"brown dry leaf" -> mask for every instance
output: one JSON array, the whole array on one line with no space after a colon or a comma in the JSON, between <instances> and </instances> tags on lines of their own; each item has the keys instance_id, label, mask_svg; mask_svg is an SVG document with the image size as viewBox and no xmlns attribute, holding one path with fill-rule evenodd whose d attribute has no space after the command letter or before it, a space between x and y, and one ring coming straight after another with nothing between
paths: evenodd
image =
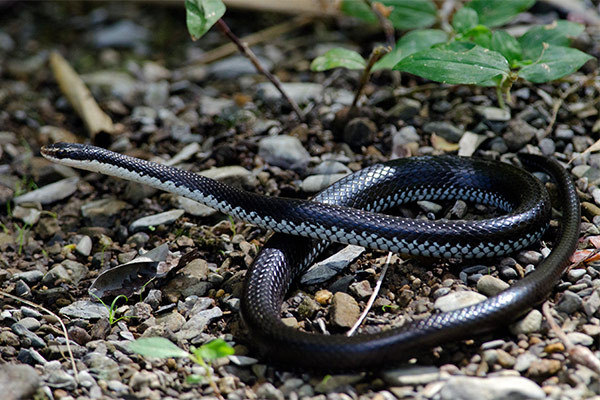
<instances>
[{"instance_id":1,"label":"brown dry leaf","mask_svg":"<svg viewBox=\"0 0 600 400\"><path fill-rule=\"evenodd\" d=\"M50 66L62 92L84 122L89 132L92 137L101 132L110 133L114 133L114 126L110 117L102 111L90 92L74 69L69 64L58 52L52 52L50 56Z\"/></svg>"}]
</instances>

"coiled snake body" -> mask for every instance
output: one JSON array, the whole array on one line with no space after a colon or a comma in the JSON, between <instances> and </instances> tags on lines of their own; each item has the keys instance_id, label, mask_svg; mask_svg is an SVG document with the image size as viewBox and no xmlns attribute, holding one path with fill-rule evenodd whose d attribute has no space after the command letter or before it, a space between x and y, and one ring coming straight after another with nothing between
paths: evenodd
<instances>
[{"instance_id":1,"label":"coiled snake body","mask_svg":"<svg viewBox=\"0 0 600 400\"><path fill-rule=\"evenodd\" d=\"M318 194L310 201L269 197L247 192L190 172L118 154L97 147L75 144L59 143L42 148L42 154L52 161L145 184L201 202L222 212L277 232L267 243L248 272L241 308L244 321L265 357L274 362L287 366L329 371L384 367L406 359L428 348L498 328L522 315L546 297L565 269L576 246L579 234L580 211L578 198L570 175L555 160L535 155L519 155L524 164L547 173L556 181L562 212L560 239L548 257L531 273L506 290L480 303L453 311L440 313L374 334L351 336L310 334L285 326L279 318L281 304L290 285L331 241L356 244L375 249L389 250L405 254L447 258L473 258L492 257L510 253L536 242L547 227L551 209L548 194L540 181L522 169L503 163L449 156L426 156L395 160L366 168L342 179ZM505 211L506 215L478 221L417 220L389 216L377 213L407 201L461 199L495 206Z\"/></svg>"}]
</instances>

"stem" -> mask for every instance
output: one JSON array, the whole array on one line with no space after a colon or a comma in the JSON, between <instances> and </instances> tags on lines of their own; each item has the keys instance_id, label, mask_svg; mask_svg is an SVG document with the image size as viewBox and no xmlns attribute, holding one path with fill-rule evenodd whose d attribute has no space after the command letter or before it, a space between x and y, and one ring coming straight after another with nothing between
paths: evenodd
<instances>
[{"instance_id":1,"label":"stem","mask_svg":"<svg viewBox=\"0 0 600 400\"><path fill-rule=\"evenodd\" d=\"M211 373L211 368L209 366L202 357L198 357L191 353L190 358L195 362L204 367L208 381L209 384L218 398L220 400L224 400L224 399L220 391L213 378L212 371Z\"/></svg>"},{"instance_id":2,"label":"stem","mask_svg":"<svg viewBox=\"0 0 600 400\"><path fill-rule=\"evenodd\" d=\"M383 15L380 8L376 5L382 3L374 3L370 0L363 0L367 6L371 9L378 19L384 31L386 38L387 45L393 48L395 44L395 33L394 28L391 22L387 17Z\"/></svg>"},{"instance_id":3,"label":"stem","mask_svg":"<svg viewBox=\"0 0 600 400\"><path fill-rule=\"evenodd\" d=\"M506 109L506 106L503 97L502 84L498 84L496 87L496 91L498 104L499 106L502 110Z\"/></svg>"},{"instance_id":4,"label":"stem","mask_svg":"<svg viewBox=\"0 0 600 400\"><path fill-rule=\"evenodd\" d=\"M278 79L262 66L256 55L251 50L246 43L242 42L231 30L222 18L217 21L216 25L238 48L252 63L255 67L257 71L267 77L277 89L290 105L301 121L303 119L303 115L298 105L290 98L281 85Z\"/></svg>"},{"instance_id":5,"label":"stem","mask_svg":"<svg viewBox=\"0 0 600 400\"><path fill-rule=\"evenodd\" d=\"M384 55L388 53L391 49L383 46L377 46L371 53L367 64L362 74L357 91L351 106L351 110L355 108L359 98L362 93L370 75L371 70L374 64Z\"/></svg>"}]
</instances>

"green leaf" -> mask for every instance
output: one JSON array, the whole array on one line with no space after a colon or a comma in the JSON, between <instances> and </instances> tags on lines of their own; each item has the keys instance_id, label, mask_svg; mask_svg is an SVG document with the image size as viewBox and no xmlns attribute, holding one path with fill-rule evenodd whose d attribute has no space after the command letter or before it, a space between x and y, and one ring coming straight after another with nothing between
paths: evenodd
<instances>
[{"instance_id":1,"label":"green leaf","mask_svg":"<svg viewBox=\"0 0 600 400\"><path fill-rule=\"evenodd\" d=\"M203 345L194 351L194 354L199 357L206 361L211 361L223 357L231 355L235 353L234 349L222 339L216 339Z\"/></svg>"},{"instance_id":2,"label":"green leaf","mask_svg":"<svg viewBox=\"0 0 600 400\"><path fill-rule=\"evenodd\" d=\"M312 71L323 71L335 68L341 67L349 69L364 69L366 66L366 60L358 53L354 51L342 48L334 48L319 56L313 60L310 67Z\"/></svg>"},{"instance_id":3,"label":"green leaf","mask_svg":"<svg viewBox=\"0 0 600 400\"><path fill-rule=\"evenodd\" d=\"M508 60L511 65L515 62L521 60L522 56L522 51L520 43L512 36L505 31L500 30L493 33L491 43L491 49L500 53Z\"/></svg>"},{"instance_id":4,"label":"green leaf","mask_svg":"<svg viewBox=\"0 0 600 400\"><path fill-rule=\"evenodd\" d=\"M388 18L396 29L405 30L428 27L432 25L436 20L436 15L437 11L434 3L430 0L378 0L381 4L393 8ZM377 23L377 18L363 0L343 0L340 8L343 13L347 15L359 18L369 23Z\"/></svg>"},{"instance_id":5,"label":"green leaf","mask_svg":"<svg viewBox=\"0 0 600 400\"><path fill-rule=\"evenodd\" d=\"M435 29L424 29L412 31L406 34L399 39L396 45L391 52L387 54L383 57L373 66L373 70L386 69L391 69L400 61L404 58L419 51L424 50L438 43L443 43L447 41L447 35L444 31Z\"/></svg>"},{"instance_id":6,"label":"green leaf","mask_svg":"<svg viewBox=\"0 0 600 400\"><path fill-rule=\"evenodd\" d=\"M540 83L558 79L574 72L580 68L584 64L593 57L576 49L560 46L548 45L539 59L535 63L523 67L519 72L519 77L535 83Z\"/></svg>"},{"instance_id":7,"label":"green leaf","mask_svg":"<svg viewBox=\"0 0 600 400\"><path fill-rule=\"evenodd\" d=\"M129 344L130 350L141 355L162 358L175 357L173 358L187 357L191 354L180 348L167 339L160 337L150 337L148 338L141 338L134 341Z\"/></svg>"},{"instance_id":8,"label":"green leaf","mask_svg":"<svg viewBox=\"0 0 600 400\"><path fill-rule=\"evenodd\" d=\"M492 33L490 29L483 25L477 25L466 32L465 32L463 36L463 40L470 41L481 46L489 49L491 46Z\"/></svg>"},{"instance_id":9,"label":"green leaf","mask_svg":"<svg viewBox=\"0 0 600 400\"><path fill-rule=\"evenodd\" d=\"M535 0L473 0L465 6L476 11L479 17L479 23L491 27L499 26L511 20L520 13L530 8L535 2Z\"/></svg>"},{"instance_id":10,"label":"green leaf","mask_svg":"<svg viewBox=\"0 0 600 400\"><path fill-rule=\"evenodd\" d=\"M200 38L224 15L226 8L222 1L223 0L185 0L186 14L186 20L188 31L194 41Z\"/></svg>"},{"instance_id":11,"label":"green leaf","mask_svg":"<svg viewBox=\"0 0 600 400\"><path fill-rule=\"evenodd\" d=\"M191 385L196 385L204 383L206 380L206 378L200 375L195 374L191 374L186 377L186 383L190 384Z\"/></svg>"},{"instance_id":12,"label":"green leaf","mask_svg":"<svg viewBox=\"0 0 600 400\"><path fill-rule=\"evenodd\" d=\"M543 49L543 42L552 45L569 47L571 39L578 36L584 31L584 26L580 24L568 21L558 20L548 25L540 26L542 25L535 26L528 30L524 35L519 38L519 42L523 50L523 59L528 59L534 61L539 57Z\"/></svg>"},{"instance_id":13,"label":"green leaf","mask_svg":"<svg viewBox=\"0 0 600 400\"><path fill-rule=\"evenodd\" d=\"M477 25L478 25L478 16L475 10L467 7L463 7L456 12L453 17L452 24L453 27L456 32L461 34L466 32Z\"/></svg>"},{"instance_id":14,"label":"green leaf","mask_svg":"<svg viewBox=\"0 0 600 400\"><path fill-rule=\"evenodd\" d=\"M480 84L495 78L501 78L508 75L510 71L507 60L499 53L498 53L476 45L468 51L454 51L447 48L431 48L414 54L401 61L393 68L407 72L435 81L452 84Z\"/></svg>"}]
</instances>

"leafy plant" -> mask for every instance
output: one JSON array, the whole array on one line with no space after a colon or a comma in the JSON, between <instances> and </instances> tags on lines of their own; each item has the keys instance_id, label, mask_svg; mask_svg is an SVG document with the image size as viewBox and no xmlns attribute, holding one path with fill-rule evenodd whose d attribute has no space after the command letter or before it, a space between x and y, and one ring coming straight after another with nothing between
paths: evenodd
<instances>
[{"instance_id":1,"label":"leafy plant","mask_svg":"<svg viewBox=\"0 0 600 400\"><path fill-rule=\"evenodd\" d=\"M506 31L491 29L507 22L533 5L536 0L473 0L464 7L455 12L449 33L438 29L421 29L410 32L401 37L391 51L373 66L373 70L392 69L410 73L435 81L452 84L468 84L497 87L499 105L504 107L503 94L511 103L510 88L519 77L537 84L558 79L574 72L593 57L569 46L572 38L581 34L584 28L581 24L560 20L544 26L534 26L519 38L515 38ZM311 68L317 71L340 67L351 69L365 69L366 61L356 52L344 49L333 49L313 61ZM430 0L380 0L384 5L393 6L398 16L397 8L407 7L406 15L416 17L416 13L432 9ZM365 4L348 0L342 8L347 13L369 21L374 21L374 15ZM394 22L394 26L406 29L408 25L402 25L399 19Z\"/></svg>"},{"instance_id":2,"label":"leafy plant","mask_svg":"<svg viewBox=\"0 0 600 400\"><path fill-rule=\"evenodd\" d=\"M19 256L22 252L23 246L24 245L26 236L31 227L32 226L27 223L26 223L21 227L17 224L15 222L14 226L15 228L18 232L18 249L17 253Z\"/></svg>"},{"instance_id":3,"label":"leafy plant","mask_svg":"<svg viewBox=\"0 0 600 400\"><path fill-rule=\"evenodd\" d=\"M188 352L180 348L166 338L156 337L141 338L131 342L129 346L130 350L140 355L161 358L182 358L186 357L204 368L206 372L206 377L209 384L217 394L221 397L218 387L214 381L210 364L216 359L229 356L234 354L234 349L222 339L216 339L200 346L196 348L192 346ZM203 376L191 375L187 379L188 383L192 383L197 384L203 382Z\"/></svg>"},{"instance_id":4,"label":"leafy plant","mask_svg":"<svg viewBox=\"0 0 600 400\"><path fill-rule=\"evenodd\" d=\"M109 315L109 322L111 326L121 320L129 318L133 318L133 316L122 316L116 319L117 302L118 304L119 299L124 298L125 302L129 302L127 296L121 294L115 297L112 302L110 306L109 306L98 296L92 293L89 293L93 296L103 305L107 308Z\"/></svg>"}]
</instances>

